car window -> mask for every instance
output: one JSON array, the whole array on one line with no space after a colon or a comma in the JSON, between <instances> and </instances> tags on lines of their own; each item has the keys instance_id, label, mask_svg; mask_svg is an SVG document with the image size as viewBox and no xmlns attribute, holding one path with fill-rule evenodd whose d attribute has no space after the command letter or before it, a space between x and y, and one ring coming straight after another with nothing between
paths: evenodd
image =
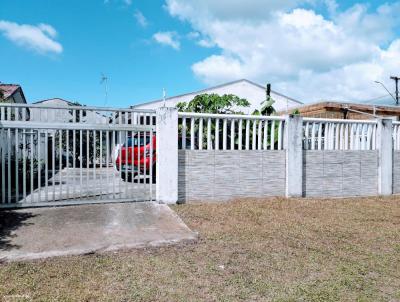
<instances>
[{"instance_id":1,"label":"car window","mask_svg":"<svg viewBox=\"0 0 400 302\"><path fill-rule=\"evenodd\" d=\"M130 138L132 137L128 138L127 143L124 144L124 147L130 147L134 146L135 147L139 146L142 147L149 144L150 142L150 136L145 136L147 137L142 136L138 137L139 136L134 136L136 137Z\"/></svg>"}]
</instances>

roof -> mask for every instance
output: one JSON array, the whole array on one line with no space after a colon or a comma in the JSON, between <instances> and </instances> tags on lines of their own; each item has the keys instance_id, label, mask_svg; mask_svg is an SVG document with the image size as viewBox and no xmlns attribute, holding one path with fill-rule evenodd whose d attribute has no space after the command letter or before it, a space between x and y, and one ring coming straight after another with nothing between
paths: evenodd
<instances>
[{"instance_id":1,"label":"roof","mask_svg":"<svg viewBox=\"0 0 400 302\"><path fill-rule=\"evenodd\" d=\"M20 92L20 94L22 98L24 103L27 103L26 99L21 86L17 84L9 84L1 83L0 81L0 88L2 91L4 95L4 99L7 99L13 96L15 93Z\"/></svg>"},{"instance_id":2,"label":"roof","mask_svg":"<svg viewBox=\"0 0 400 302\"><path fill-rule=\"evenodd\" d=\"M46 102L57 101L65 102L67 104L65 105L71 106L75 106L78 104L74 102L73 102L60 98L49 98L51 99L46 99L35 102L32 104L42 104Z\"/></svg>"},{"instance_id":3,"label":"roof","mask_svg":"<svg viewBox=\"0 0 400 302\"><path fill-rule=\"evenodd\" d=\"M367 104L350 102L332 101L320 101L314 103L306 104L305 105L290 109L292 110L297 109L302 113L306 113L323 109L339 110L349 108L356 110L368 112L378 112L388 114L395 114L400 115L400 106L390 105L383 105ZM284 111L279 113L285 113Z\"/></svg>"},{"instance_id":4,"label":"roof","mask_svg":"<svg viewBox=\"0 0 400 302\"><path fill-rule=\"evenodd\" d=\"M0 88L3 92L5 100L6 99L14 94L20 87L20 85L14 84L4 84L2 83L0 84Z\"/></svg>"},{"instance_id":5,"label":"roof","mask_svg":"<svg viewBox=\"0 0 400 302\"><path fill-rule=\"evenodd\" d=\"M215 86L206 88L201 90L182 94L166 98L165 100L169 100L174 98L181 97L193 94L200 94L205 93L210 90L228 86L231 85L242 82L246 82L250 84L258 87L262 89L266 88L261 85L246 79L240 79L233 81L229 82ZM288 99L299 104L303 104L303 103L299 101L287 96L277 92L273 90L270 91L275 94ZM157 103L158 102L163 101L163 99L159 99L151 101L142 103L131 106L131 108L138 106L149 104Z\"/></svg>"}]
</instances>

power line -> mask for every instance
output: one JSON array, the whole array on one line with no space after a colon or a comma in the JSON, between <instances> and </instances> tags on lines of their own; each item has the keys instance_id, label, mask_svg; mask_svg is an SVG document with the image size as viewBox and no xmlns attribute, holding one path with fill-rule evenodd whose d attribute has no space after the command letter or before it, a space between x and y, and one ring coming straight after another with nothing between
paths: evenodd
<instances>
[{"instance_id":1,"label":"power line","mask_svg":"<svg viewBox=\"0 0 400 302\"><path fill-rule=\"evenodd\" d=\"M386 94L378 97L376 97L369 99L365 100L362 102L366 102L366 103L382 99L390 97L390 94Z\"/></svg>"},{"instance_id":2,"label":"power line","mask_svg":"<svg viewBox=\"0 0 400 302\"><path fill-rule=\"evenodd\" d=\"M378 81L373 81L376 83L381 85L388 93L395 101L396 103L397 106L398 104L398 98L395 98L393 95L386 87L382 82Z\"/></svg>"}]
</instances>

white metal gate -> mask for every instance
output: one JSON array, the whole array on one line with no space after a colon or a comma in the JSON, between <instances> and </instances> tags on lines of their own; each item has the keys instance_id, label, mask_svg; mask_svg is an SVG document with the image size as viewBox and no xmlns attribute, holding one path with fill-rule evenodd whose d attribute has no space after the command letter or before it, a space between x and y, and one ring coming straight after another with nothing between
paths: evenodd
<instances>
[{"instance_id":1,"label":"white metal gate","mask_svg":"<svg viewBox=\"0 0 400 302\"><path fill-rule=\"evenodd\" d=\"M73 121L33 121L22 118L32 114L32 110L21 114L20 110L27 110L23 107L15 106L0 107L0 207L61 205L72 204L153 200L155 196L155 180L156 144L155 121L151 112L136 112L129 110L117 114L113 111L112 119L102 114L102 122L82 121L82 107L72 112ZM44 113L48 116L58 109L45 108Z\"/></svg>"}]
</instances>

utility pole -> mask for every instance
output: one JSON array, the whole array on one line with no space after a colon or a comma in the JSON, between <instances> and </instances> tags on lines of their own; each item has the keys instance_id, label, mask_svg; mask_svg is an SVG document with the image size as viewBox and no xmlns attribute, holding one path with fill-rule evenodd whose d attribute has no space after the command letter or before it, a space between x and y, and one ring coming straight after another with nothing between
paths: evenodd
<instances>
[{"instance_id":1,"label":"utility pole","mask_svg":"<svg viewBox=\"0 0 400 302\"><path fill-rule=\"evenodd\" d=\"M394 76L392 76L389 78L395 81L396 88L395 93L396 101L396 105L399 105L399 89L398 85L400 77Z\"/></svg>"}]
</instances>

